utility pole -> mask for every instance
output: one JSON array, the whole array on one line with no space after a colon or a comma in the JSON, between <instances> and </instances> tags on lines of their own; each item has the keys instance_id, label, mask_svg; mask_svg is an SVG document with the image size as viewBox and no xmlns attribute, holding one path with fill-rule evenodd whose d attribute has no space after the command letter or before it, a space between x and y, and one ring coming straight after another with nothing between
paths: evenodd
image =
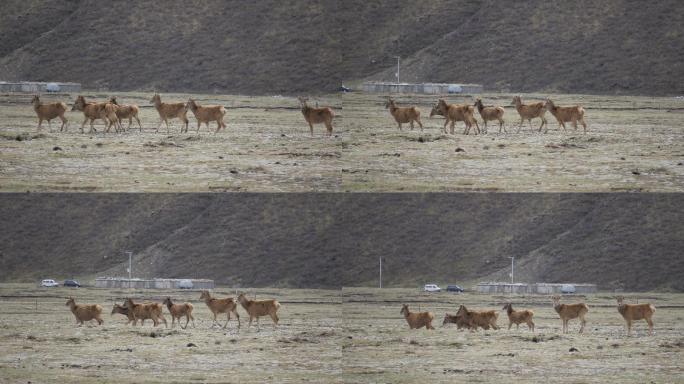
<instances>
[{"instance_id":1,"label":"utility pole","mask_svg":"<svg viewBox=\"0 0 684 384\"><path fill-rule=\"evenodd\" d=\"M382 257L379 257L379 288L382 288Z\"/></svg>"},{"instance_id":2,"label":"utility pole","mask_svg":"<svg viewBox=\"0 0 684 384\"><path fill-rule=\"evenodd\" d=\"M400 56L396 56L397 62L397 70L396 75L397 81L397 85L400 84Z\"/></svg>"},{"instance_id":3,"label":"utility pole","mask_svg":"<svg viewBox=\"0 0 684 384\"><path fill-rule=\"evenodd\" d=\"M125 254L127 254L129 258L129 265L128 269L129 279L129 285L132 278L132 251L125 251Z\"/></svg>"},{"instance_id":4,"label":"utility pole","mask_svg":"<svg viewBox=\"0 0 684 384\"><path fill-rule=\"evenodd\" d=\"M511 279L511 284L514 284L514 263L515 257L513 256L514 257L509 257L511 260L511 275L510 273Z\"/></svg>"}]
</instances>

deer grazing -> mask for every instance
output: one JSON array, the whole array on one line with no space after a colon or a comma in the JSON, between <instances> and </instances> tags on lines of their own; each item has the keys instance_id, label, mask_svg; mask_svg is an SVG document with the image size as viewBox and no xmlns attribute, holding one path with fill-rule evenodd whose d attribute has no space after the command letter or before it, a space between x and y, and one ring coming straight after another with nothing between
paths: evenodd
<instances>
[{"instance_id":1,"label":"deer grazing","mask_svg":"<svg viewBox=\"0 0 684 384\"><path fill-rule=\"evenodd\" d=\"M334 111L329 107L325 107L315 108L307 105L308 98L298 97L301 107L301 111L306 121L310 127L310 133L313 138L313 125L321 123L325 125L327 131L327 135L331 137L333 130L332 121L335 116Z\"/></svg>"},{"instance_id":2,"label":"deer grazing","mask_svg":"<svg viewBox=\"0 0 684 384\"><path fill-rule=\"evenodd\" d=\"M140 121L138 117L139 111L139 107L136 105L122 105L118 104L116 97L112 96L108 101L118 107L115 112L120 122L121 121L128 118L128 125L125 130L129 130L132 124L133 117L138 123L140 132L142 132L142 129Z\"/></svg>"},{"instance_id":3,"label":"deer grazing","mask_svg":"<svg viewBox=\"0 0 684 384\"><path fill-rule=\"evenodd\" d=\"M226 322L222 328L226 328L228 323L230 319L230 314L233 313L237 319L238 323L238 330L240 327L240 320L239 315L237 312L237 305L233 298L225 298L221 299L212 297L209 291L205 290L201 291L200 300L203 300L214 316L214 324L220 325L217 321L217 315L223 313L227 313L227 318Z\"/></svg>"},{"instance_id":4,"label":"deer grazing","mask_svg":"<svg viewBox=\"0 0 684 384\"><path fill-rule=\"evenodd\" d=\"M409 123L412 131L414 127L414 121L418 123L422 132L423 128L420 118L420 112L415 106L407 107L397 107L394 100L389 96L385 106L394 118L397 124L399 129L402 130L402 123Z\"/></svg>"},{"instance_id":5,"label":"deer grazing","mask_svg":"<svg viewBox=\"0 0 684 384\"><path fill-rule=\"evenodd\" d=\"M429 330L434 330L434 328L431 324L434 318L434 314L430 312L410 312L408 305L403 304L400 312L404 317L409 325L410 329L418 329L424 327Z\"/></svg>"},{"instance_id":6,"label":"deer grazing","mask_svg":"<svg viewBox=\"0 0 684 384\"><path fill-rule=\"evenodd\" d=\"M74 298L68 298L68 299L65 305L69 307L71 311L74 315L79 326L83 325L85 321L96 320L98 325L102 325L103 321L101 317L102 307L98 304L89 305L87 304L76 304Z\"/></svg>"},{"instance_id":7,"label":"deer grazing","mask_svg":"<svg viewBox=\"0 0 684 384\"><path fill-rule=\"evenodd\" d=\"M277 300L262 300L258 301L254 300L249 300L244 293L241 293L237 299L250 316L248 327L251 326L252 320L256 318L257 327L259 330L259 317L268 315L272 318L274 330L277 326L279 320L277 312L281 305Z\"/></svg>"},{"instance_id":8,"label":"deer grazing","mask_svg":"<svg viewBox=\"0 0 684 384\"><path fill-rule=\"evenodd\" d=\"M164 305L166 305L168 310L172 317L172 329L175 325L175 320L178 319L179 324L183 330L187 327L191 319L193 323L193 327L195 327L194 318L192 315L193 307L192 303L176 304L173 303L170 297L167 297L163 302ZM182 326L180 318L183 316L187 317L186 318L186 323L185 327Z\"/></svg>"},{"instance_id":9,"label":"deer grazing","mask_svg":"<svg viewBox=\"0 0 684 384\"><path fill-rule=\"evenodd\" d=\"M169 132L169 127L168 120L176 118L180 119L184 124L184 128L181 126L181 132L187 132L189 121L187 117L187 110L186 103L163 103L159 94L155 93L150 102L153 103L160 116L160 123L155 131L157 133L163 121L166 125L167 129L167 135Z\"/></svg>"},{"instance_id":10,"label":"deer grazing","mask_svg":"<svg viewBox=\"0 0 684 384\"><path fill-rule=\"evenodd\" d=\"M135 319L132 314L128 307L114 303L111 313L112 317L115 314L121 314L127 317L128 320L126 324L127 325L134 322L136 320ZM142 325L144 325L144 320L146 319L142 319Z\"/></svg>"},{"instance_id":11,"label":"deer grazing","mask_svg":"<svg viewBox=\"0 0 684 384\"><path fill-rule=\"evenodd\" d=\"M511 104L515 106L521 118L520 124L517 132L519 133L522 127L524 120L528 120L528 121L532 129L531 120L533 118L540 118L542 122L540 126L538 131L541 132L542 126L547 125L546 133L548 130L548 125L545 116L546 109L543 102L539 102L531 104L524 104L522 100L521 96L514 96Z\"/></svg>"},{"instance_id":12,"label":"deer grazing","mask_svg":"<svg viewBox=\"0 0 684 384\"><path fill-rule=\"evenodd\" d=\"M444 318L443 321L442 326L444 326L449 323L456 324L458 330L460 330L464 328L471 328L471 324L465 320L465 318L461 315L452 315L448 313L446 313Z\"/></svg>"},{"instance_id":13,"label":"deer grazing","mask_svg":"<svg viewBox=\"0 0 684 384\"><path fill-rule=\"evenodd\" d=\"M655 306L649 303L639 304L625 304L623 296L616 297L617 303L617 309L626 322L628 336L631 335L632 322L636 320L644 320L647 322L649 329L649 335L653 335L653 327L654 325L652 317L656 310Z\"/></svg>"},{"instance_id":14,"label":"deer grazing","mask_svg":"<svg viewBox=\"0 0 684 384\"><path fill-rule=\"evenodd\" d=\"M38 95L34 95L31 102L39 120L38 131L42 130L42 121L47 119L49 126L50 133L52 131L51 124L52 119L59 117L62 122L59 132L66 131L68 120L64 115L67 110L67 105L62 102L44 104L40 101L40 97Z\"/></svg>"},{"instance_id":15,"label":"deer grazing","mask_svg":"<svg viewBox=\"0 0 684 384\"><path fill-rule=\"evenodd\" d=\"M223 120L226 113L225 107L220 105L212 105L204 106L197 104L194 99L190 98L185 106L192 111L197 121L197 134L202 123L205 123L209 130L209 122L214 121L217 123L217 128L215 132L216 134L221 129L226 127L226 126Z\"/></svg>"},{"instance_id":16,"label":"deer grazing","mask_svg":"<svg viewBox=\"0 0 684 384\"><path fill-rule=\"evenodd\" d=\"M508 330L512 329L511 328L512 324L516 324L516 329L518 329L520 323L526 323L529 329L534 332L535 325L532 319L534 315L534 312L530 310L522 310L518 311L514 310L511 303L506 303L502 309L506 310L509 320Z\"/></svg>"},{"instance_id":17,"label":"deer grazing","mask_svg":"<svg viewBox=\"0 0 684 384\"><path fill-rule=\"evenodd\" d=\"M499 132L500 134L502 129L506 134L503 117L504 113L504 108L497 106L484 106L480 98L477 98L474 105L478 110L480 115L484 122L484 126L483 133L487 133L487 122L491 120L498 120L499 124Z\"/></svg>"},{"instance_id":18,"label":"deer grazing","mask_svg":"<svg viewBox=\"0 0 684 384\"><path fill-rule=\"evenodd\" d=\"M578 120L583 126L584 132L585 134L587 130L587 125L584 120L584 115L585 111L583 107L579 106L563 107L559 107L555 105L551 99L547 99L544 105L547 110L555 117L558 122L560 127L562 127L565 132L566 129L565 122L572 122L574 129L577 130L577 124Z\"/></svg>"},{"instance_id":19,"label":"deer grazing","mask_svg":"<svg viewBox=\"0 0 684 384\"><path fill-rule=\"evenodd\" d=\"M583 303L567 304L561 304L559 295L552 296L554 310L558 313L562 321L562 333L568 333L568 322L572 319L579 318L581 323L579 333L582 334L586 323L585 316L588 313L589 309L587 305Z\"/></svg>"},{"instance_id":20,"label":"deer grazing","mask_svg":"<svg viewBox=\"0 0 684 384\"><path fill-rule=\"evenodd\" d=\"M474 117L474 107L470 105L447 104L444 99L439 99L437 104L432 109L430 116L431 117L435 115L441 115L446 118L443 129L444 133L447 133L447 124L450 124L450 130L451 134L454 134L455 124L456 121L464 121L465 125L465 129L463 133L467 135L474 123L476 127L476 133L480 133L479 125Z\"/></svg>"},{"instance_id":21,"label":"deer grazing","mask_svg":"<svg viewBox=\"0 0 684 384\"><path fill-rule=\"evenodd\" d=\"M478 326L486 330L492 328L498 331L499 327L497 325L498 313L492 310L488 311L477 311L469 310L462 304L457 311L456 316L461 316L466 324L468 324L471 331L477 330Z\"/></svg>"},{"instance_id":22,"label":"deer grazing","mask_svg":"<svg viewBox=\"0 0 684 384\"><path fill-rule=\"evenodd\" d=\"M82 111L84 115L84 120L80 128L80 132L83 133L86 122L90 121L90 132L98 132L94 127L93 122L97 119L102 119L107 127L111 126L110 125L105 108L106 103L101 103L87 102L83 96L79 95L73 104L72 111Z\"/></svg>"}]
</instances>

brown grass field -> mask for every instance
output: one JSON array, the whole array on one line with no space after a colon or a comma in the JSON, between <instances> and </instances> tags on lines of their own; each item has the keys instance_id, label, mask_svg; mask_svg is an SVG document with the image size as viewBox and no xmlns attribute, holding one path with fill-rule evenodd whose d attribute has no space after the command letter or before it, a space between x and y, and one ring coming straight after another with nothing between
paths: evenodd
<instances>
[{"instance_id":1,"label":"brown grass field","mask_svg":"<svg viewBox=\"0 0 684 384\"><path fill-rule=\"evenodd\" d=\"M427 294L415 289L385 289L347 288L340 290L248 289L259 298L276 297L281 303L281 326L274 331L268 319L262 319L260 331L246 329L246 311L238 309L244 325L238 333L234 320L226 330L211 326L211 312L198 300L199 291L141 291L61 288L43 289L27 284L2 284L0 290L3 312L0 316L0 376L3 382L114 382L342 382L346 383L479 382L508 383L512 382L596 383L611 382L638 383L675 383L684 380L683 358L684 336L683 319L684 295L659 293L623 294L631 301L650 302L656 304L655 337L647 336L645 322L637 323L633 337L625 337L623 322L614 305L613 293L565 297L564 303L583 299L590 307L586 334L577 335L578 323L571 320L570 334L560 335L560 322L547 296L511 296L449 293ZM160 301L166 295L195 304L196 328L153 329L149 320L144 327L126 326L124 316L110 317L112 302L130 296ZM462 303L474 308L499 310L509 299L518 308L534 309L537 331L533 334L524 327L508 331L506 313L500 312L498 331L459 332L454 326L440 327L444 313L453 312ZM77 327L64 299L70 294L80 302L101 303L104 309L105 326L90 325ZM399 311L402 303L408 303L414 311L426 309L435 313L435 331L409 330ZM216 289L218 295L234 295L234 289ZM171 315L164 309L168 322Z\"/></svg>"},{"instance_id":2,"label":"brown grass field","mask_svg":"<svg viewBox=\"0 0 684 384\"><path fill-rule=\"evenodd\" d=\"M442 118L428 119L429 113L438 96L418 95L399 95L395 97L400 105L415 104L421 109L425 131L399 131L384 106L384 95L356 93L312 98L311 103L334 106L336 113L334 137L325 139L323 126L315 127L315 137L311 138L295 97L192 95L202 104L224 104L227 108L227 129L216 135L204 127L195 135L196 121L190 113L190 133L180 135L178 119L173 121L170 135L165 128L154 134L159 120L147 93L116 93L120 103L135 103L141 106L142 134L133 129L123 134L102 134L102 122L95 123L99 133L78 133L83 117L80 113L68 112L69 132L49 132L46 125L42 132L36 132L37 120L30 104L30 95L0 95L0 191L119 191L123 192L292 191L508 191L563 192L657 191L668 192L684 190L684 100L671 98L571 95L551 95L558 105L583 104L590 131L585 135L569 127L567 132L560 131L553 117L548 112L549 132L541 135L527 125L517 134L517 112L509 106L512 94L482 94L484 103L506 106L505 120L509 134L497 134L498 128L490 123L488 135L462 136L463 124L457 124L456 135L441 134ZM44 95L44 102L59 100L72 104L75 95ZM189 94L163 94L163 101L187 101ZM111 94L85 92L89 99L104 100ZM541 100L548 95L526 93L524 100ZM472 98L449 96L448 102L471 102Z\"/></svg>"}]
</instances>

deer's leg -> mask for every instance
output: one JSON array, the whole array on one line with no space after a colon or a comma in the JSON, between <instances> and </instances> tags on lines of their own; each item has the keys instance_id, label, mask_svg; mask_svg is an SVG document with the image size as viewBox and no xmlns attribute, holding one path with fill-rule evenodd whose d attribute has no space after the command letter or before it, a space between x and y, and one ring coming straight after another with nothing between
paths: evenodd
<instances>
[{"instance_id":1,"label":"deer's leg","mask_svg":"<svg viewBox=\"0 0 684 384\"><path fill-rule=\"evenodd\" d=\"M402 128L402 123L398 122L397 123L400 130L401 132Z\"/></svg>"},{"instance_id":2,"label":"deer's leg","mask_svg":"<svg viewBox=\"0 0 684 384\"><path fill-rule=\"evenodd\" d=\"M653 329L654 325L652 319L650 318L646 318L647 324L648 322L649 331L649 335L652 335L653 333Z\"/></svg>"},{"instance_id":3,"label":"deer's leg","mask_svg":"<svg viewBox=\"0 0 684 384\"><path fill-rule=\"evenodd\" d=\"M233 312L237 319L238 323L238 329L239 329L241 324L239 315L236 309L234 309Z\"/></svg>"},{"instance_id":4,"label":"deer's leg","mask_svg":"<svg viewBox=\"0 0 684 384\"><path fill-rule=\"evenodd\" d=\"M414 128L414 121L412 120L410 120L410 126L411 132Z\"/></svg>"},{"instance_id":5,"label":"deer's leg","mask_svg":"<svg viewBox=\"0 0 684 384\"><path fill-rule=\"evenodd\" d=\"M583 126L584 132L586 135L587 129L587 125L584 120L583 118L579 120Z\"/></svg>"},{"instance_id":6,"label":"deer's leg","mask_svg":"<svg viewBox=\"0 0 684 384\"><path fill-rule=\"evenodd\" d=\"M226 322L223 327L223 328L227 328L228 323L230 319L230 311L228 311L227 314L227 318Z\"/></svg>"},{"instance_id":7,"label":"deer's leg","mask_svg":"<svg viewBox=\"0 0 684 384\"><path fill-rule=\"evenodd\" d=\"M313 130L313 126L312 122L309 122L310 130L310 136L313 137L314 135Z\"/></svg>"},{"instance_id":8,"label":"deer's leg","mask_svg":"<svg viewBox=\"0 0 684 384\"><path fill-rule=\"evenodd\" d=\"M52 132L51 123L51 119L46 120L48 121L49 128L49 132Z\"/></svg>"},{"instance_id":9,"label":"deer's leg","mask_svg":"<svg viewBox=\"0 0 684 384\"><path fill-rule=\"evenodd\" d=\"M134 116L134 117L136 120L139 126L140 133L141 131L142 133L142 129L140 121L138 117L136 116L138 115Z\"/></svg>"},{"instance_id":10,"label":"deer's leg","mask_svg":"<svg viewBox=\"0 0 684 384\"><path fill-rule=\"evenodd\" d=\"M419 118L415 120L418 122L416 123L418 123L422 133L423 130L423 127L421 122Z\"/></svg>"},{"instance_id":11,"label":"deer's leg","mask_svg":"<svg viewBox=\"0 0 684 384\"><path fill-rule=\"evenodd\" d=\"M62 124L60 128L60 132L63 130L61 129L65 129L65 131L67 130L66 128L68 121L65 117L64 115L60 115L60 118L62 122Z\"/></svg>"},{"instance_id":12,"label":"deer's leg","mask_svg":"<svg viewBox=\"0 0 684 384\"><path fill-rule=\"evenodd\" d=\"M510 330L512 326L513 323L510 321L509 320L508 330Z\"/></svg>"},{"instance_id":13,"label":"deer's leg","mask_svg":"<svg viewBox=\"0 0 684 384\"><path fill-rule=\"evenodd\" d=\"M522 116L520 122L518 129L516 133L519 133L521 130L524 122L524 118Z\"/></svg>"}]
</instances>

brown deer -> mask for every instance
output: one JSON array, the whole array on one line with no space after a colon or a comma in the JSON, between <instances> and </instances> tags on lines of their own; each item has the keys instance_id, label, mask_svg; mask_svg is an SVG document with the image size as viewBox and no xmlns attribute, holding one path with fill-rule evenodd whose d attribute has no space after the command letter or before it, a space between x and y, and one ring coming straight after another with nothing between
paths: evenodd
<instances>
[{"instance_id":1,"label":"brown deer","mask_svg":"<svg viewBox=\"0 0 684 384\"><path fill-rule=\"evenodd\" d=\"M216 134L221 129L227 127L223 121L226 111L224 106L218 105L210 105L204 106L197 104L194 99L190 98L186 105L193 113L197 121L197 134L202 123L205 123L209 130L209 122L213 121L217 122L217 128L215 132Z\"/></svg>"},{"instance_id":2,"label":"brown deer","mask_svg":"<svg viewBox=\"0 0 684 384\"><path fill-rule=\"evenodd\" d=\"M514 96L511 105L515 106L521 118L520 124L517 133L519 133L522 127L524 120L528 120L528 121L532 129L531 120L533 118L540 118L542 122L540 126L538 131L541 132L542 127L547 126L546 133L548 130L548 126L546 118L544 117L546 110L543 102L539 102L531 104L524 104L522 100L521 96Z\"/></svg>"},{"instance_id":3,"label":"brown deer","mask_svg":"<svg viewBox=\"0 0 684 384\"><path fill-rule=\"evenodd\" d=\"M98 325L102 325L103 321L101 317L102 307L98 304L89 305L87 304L76 304L74 298L68 298L66 304L74 315L79 326L83 325L85 321L96 320Z\"/></svg>"},{"instance_id":4,"label":"brown deer","mask_svg":"<svg viewBox=\"0 0 684 384\"><path fill-rule=\"evenodd\" d=\"M456 121L464 121L465 125L465 129L463 133L467 135L474 123L476 127L476 133L480 133L479 125L474 117L474 107L470 105L447 104L444 99L439 99L437 104L432 109L430 116L431 117L435 115L441 115L445 117L445 123L443 129L444 133L447 133L447 124L450 124L450 130L451 134L454 134L455 124Z\"/></svg>"},{"instance_id":5,"label":"brown deer","mask_svg":"<svg viewBox=\"0 0 684 384\"><path fill-rule=\"evenodd\" d=\"M398 129L402 130L402 123L410 123L411 130L415 129L414 128L414 121L418 123L423 132L423 127L420 118L420 112L415 106L407 107L397 107L394 100L390 97L388 97L388 100L385 105L385 108L388 109L398 125Z\"/></svg>"},{"instance_id":6,"label":"brown deer","mask_svg":"<svg viewBox=\"0 0 684 384\"><path fill-rule=\"evenodd\" d=\"M42 130L42 121L47 119L50 132L52 132L51 125L51 120L55 118L59 117L62 122L60 128L60 132L67 130L67 125L68 121L64 115L67 110L67 106L65 103L61 102L47 104L43 104L40 100L39 95L34 95L31 102L39 120L38 131Z\"/></svg>"},{"instance_id":7,"label":"brown deer","mask_svg":"<svg viewBox=\"0 0 684 384\"><path fill-rule=\"evenodd\" d=\"M560 296L554 295L556 296L552 296L554 310L558 313L562 321L562 333L568 333L568 322L572 319L579 318L581 323L579 333L582 334L586 323L585 316L589 312L589 308L585 303L565 304L560 304Z\"/></svg>"},{"instance_id":8,"label":"brown deer","mask_svg":"<svg viewBox=\"0 0 684 384\"><path fill-rule=\"evenodd\" d=\"M491 120L498 120L499 124L499 133L501 133L502 128L505 133L507 133L504 124L503 116L505 111L503 107L497 106L484 106L480 98L477 98L474 105L478 110L480 115L484 122L484 126L483 133L487 133L487 122Z\"/></svg>"},{"instance_id":9,"label":"brown deer","mask_svg":"<svg viewBox=\"0 0 684 384\"><path fill-rule=\"evenodd\" d=\"M159 114L160 118L159 125L155 131L157 133L163 121L166 125L167 129L167 135L169 132L169 127L168 120L176 118L180 119L184 124L184 128L181 126L181 132L187 132L189 121L187 117L187 108L185 103L163 103L159 94L155 93L150 102L153 103Z\"/></svg>"},{"instance_id":10,"label":"brown deer","mask_svg":"<svg viewBox=\"0 0 684 384\"><path fill-rule=\"evenodd\" d=\"M639 304L625 304L623 295L616 297L618 311L626 321L628 336L631 335L632 322L636 320L644 320L647 322L649 329L649 335L653 335L653 329L654 325L652 317L656 310L655 306L649 303Z\"/></svg>"},{"instance_id":11,"label":"brown deer","mask_svg":"<svg viewBox=\"0 0 684 384\"><path fill-rule=\"evenodd\" d=\"M492 310L486 311L479 311L469 310L463 305L461 305L455 316L461 316L466 324L469 324L469 328L473 331L477 330L478 326L486 330L492 328L498 331L499 327L497 325L498 313Z\"/></svg>"},{"instance_id":12,"label":"brown deer","mask_svg":"<svg viewBox=\"0 0 684 384\"><path fill-rule=\"evenodd\" d=\"M562 127L565 132L566 129L565 122L572 122L574 129L577 130L577 123L578 121L582 124L584 129L585 134L587 130L587 125L584 120L584 115L585 111L583 107L579 106L563 107L559 107L555 105L551 99L547 99L545 104L545 108L555 117L558 122L560 127Z\"/></svg>"},{"instance_id":13,"label":"brown deer","mask_svg":"<svg viewBox=\"0 0 684 384\"><path fill-rule=\"evenodd\" d=\"M514 310L511 303L506 303L502 309L507 311L509 322L508 329L511 329L512 324L516 324L516 329L519 329L519 325L522 323L526 323L529 329L534 332L535 325L532 319L534 315L534 312L530 310L522 310L518 311Z\"/></svg>"},{"instance_id":14,"label":"brown deer","mask_svg":"<svg viewBox=\"0 0 684 384\"><path fill-rule=\"evenodd\" d=\"M325 125L327 131L327 135L331 137L333 130L332 121L335 116L334 111L329 107L316 108L308 106L307 102L309 98L299 97L300 107L301 105L301 111L306 121L310 127L310 133L313 138L313 125L321 123Z\"/></svg>"},{"instance_id":15,"label":"brown deer","mask_svg":"<svg viewBox=\"0 0 684 384\"><path fill-rule=\"evenodd\" d=\"M225 298L221 299L212 297L209 291L205 290L201 292L200 299L204 301L208 308L210 309L214 316L214 324L220 325L217 321L217 315L223 313L227 313L227 318L226 322L222 328L226 328L228 323L230 319L230 314L232 313L236 316L238 323L238 330L240 327L240 320L239 315L237 312L237 305L233 298Z\"/></svg>"},{"instance_id":16,"label":"brown deer","mask_svg":"<svg viewBox=\"0 0 684 384\"><path fill-rule=\"evenodd\" d=\"M277 300L262 300L258 301L254 300L249 300L244 293L241 293L237 299L250 316L248 327L250 327L253 319L256 318L257 327L259 330L259 317L268 315L272 318L274 330L277 327L279 319L277 312L281 305Z\"/></svg>"},{"instance_id":17,"label":"brown deer","mask_svg":"<svg viewBox=\"0 0 684 384\"><path fill-rule=\"evenodd\" d=\"M133 117L138 123L140 132L142 132L142 129L140 121L138 117L139 111L139 107L136 105L122 105L118 104L116 97L112 96L109 100L109 102L118 106L116 110L116 114L120 121L128 118L128 125L125 130L129 130L132 124Z\"/></svg>"},{"instance_id":18,"label":"brown deer","mask_svg":"<svg viewBox=\"0 0 684 384\"><path fill-rule=\"evenodd\" d=\"M178 322L182 329L186 329L191 319L193 323L193 327L195 327L194 318L192 315L193 308L192 304L188 302L181 304L174 304L169 296L163 302L167 307L168 310L172 317L172 329L175 325L175 320L178 319ZM184 328L181 323L181 317L186 316L186 324Z\"/></svg>"},{"instance_id":19,"label":"brown deer","mask_svg":"<svg viewBox=\"0 0 684 384\"><path fill-rule=\"evenodd\" d=\"M429 330L435 330L431 323L434 318L434 314L430 312L410 312L408 305L403 304L400 312L405 318L411 330L412 329L418 329L424 327Z\"/></svg>"},{"instance_id":20,"label":"brown deer","mask_svg":"<svg viewBox=\"0 0 684 384\"><path fill-rule=\"evenodd\" d=\"M73 104L72 111L82 111L84 115L84 120L80 128L80 132L83 133L86 122L90 121L90 132L97 132L93 124L96 119L102 119L105 124L105 126L109 126L109 121L107 118L107 114L105 110L105 105L108 103L101 103L87 102L83 96L79 95Z\"/></svg>"}]
</instances>

